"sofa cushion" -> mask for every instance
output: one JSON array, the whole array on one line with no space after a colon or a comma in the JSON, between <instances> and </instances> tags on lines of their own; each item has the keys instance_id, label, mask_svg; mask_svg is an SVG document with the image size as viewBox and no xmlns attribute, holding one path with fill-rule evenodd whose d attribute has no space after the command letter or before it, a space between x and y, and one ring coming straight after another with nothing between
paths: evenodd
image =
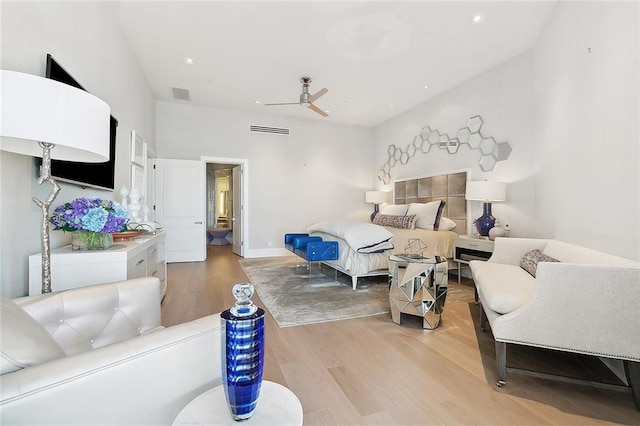
<instances>
[{"instance_id":1,"label":"sofa cushion","mask_svg":"<svg viewBox=\"0 0 640 426\"><path fill-rule=\"evenodd\" d=\"M511 312L518 308L528 301L533 295L535 288L535 279L528 273L518 266L503 264L492 262L472 261L470 264L473 272L473 276L486 308L501 314L506 314Z\"/></svg>"},{"instance_id":2,"label":"sofa cushion","mask_svg":"<svg viewBox=\"0 0 640 426\"><path fill-rule=\"evenodd\" d=\"M2 330L0 334L0 374L4 374L19 370L23 368L40 364L55 359L64 357L65 353L62 349L54 340L44 327L11 300L0 296L0 315L2 322Z\"/></svg>"},{"instance_id":3,"label":"sofa cushion","mask_svg":"<svg viewBox=\"0 0 640 426\"><path fill-rule=\"evenodd\" d=\"M528 252L524 254L520 261L520 267L522 268L534 277L536 277L537 267L539 262L559 262L559 260L552 257L544 254L540 250L536 249Z\"/></svg>"}]
</instances>

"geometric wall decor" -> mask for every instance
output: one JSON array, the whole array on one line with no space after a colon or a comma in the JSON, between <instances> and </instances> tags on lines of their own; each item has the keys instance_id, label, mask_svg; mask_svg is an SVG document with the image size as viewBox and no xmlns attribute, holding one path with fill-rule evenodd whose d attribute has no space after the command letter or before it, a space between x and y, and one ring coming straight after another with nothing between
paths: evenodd
<instances>
[{"instance_id":1,"label":"geometric wall decor","mask_svg":"<svg viewBox=\"0 0 640 426\"><path fill-rule=\"evenodd\" d=\"M462 145L467 145L471 149L477 149L482 153L478 165L484 171L491 171L497 162L507 160L513 150L507 142L497 143L493 137L486 137L481 134L483 119L478 115L468 119L466 126L458 130L455 137L450 137L446 134L440 134L439 130L431 129L428 125L422 128L420 134L416 135L405 151L391 143L388 148L388 160L378 172L377 177L385 184L391 184L390 170L398 164L406 165L410 159L419 152L426 154L435 146L441 149L446 149L451 155L456 154Z\"/></svg>"}]
</instances>

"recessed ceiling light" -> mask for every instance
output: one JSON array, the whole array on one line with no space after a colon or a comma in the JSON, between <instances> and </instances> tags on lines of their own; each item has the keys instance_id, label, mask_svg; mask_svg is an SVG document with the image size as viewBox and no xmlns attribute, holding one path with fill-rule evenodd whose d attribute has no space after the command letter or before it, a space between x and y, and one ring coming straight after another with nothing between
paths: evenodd
<instances>
[{"instance_id":1,"label":"recessed ceiling light","mask_svg":"<svg viewBox=\"0 0 640 426\"><path fill-rule=\"evenodd\" d=\"M188 65L193 65L194 63L194 62L193 58L189 57L184 57L183 60L184 63Z\"/></svg>"},{"instance_id":2,"label":"recessed ceiling light","mask_svg":"<svg viewBox=\"0 0 640 426\"><path fill-rule=\"evenodd\" d=\"M255 103L257 104L261 104L261 101L260 100L256 100Z\"/></svg>"},{"instance_id":3,"label":"recessed ceiling light","mask_svg":"<svg viewBox=\"0 0 640 426\"><path fill-rule=\"evenodd\" d=\"M395 105L390 105L390 109L394 109L395 107Z\"/></svg>"},{"instance_id":4,"label":"recessed ceiling light","mask_svg":"<svg viewBox=\"0 0 640 426\"><path fill-rule=\"evenodd\" d=\"M424 87L425 90L429 88L428 87L430 86L426 85Z\"/></svg>"},{"instance_id":5,"label":"recessed ceiling light","mask_svg":"<svg viewBox=\"0 0 640 426\"><path fill-rule=\"evenodd\" d=\"M479 14L474 15L472 19L473 23L478 24L482 23L483 22L485 18L484 14L479 13Z\"/></svg>"}]
</instances>

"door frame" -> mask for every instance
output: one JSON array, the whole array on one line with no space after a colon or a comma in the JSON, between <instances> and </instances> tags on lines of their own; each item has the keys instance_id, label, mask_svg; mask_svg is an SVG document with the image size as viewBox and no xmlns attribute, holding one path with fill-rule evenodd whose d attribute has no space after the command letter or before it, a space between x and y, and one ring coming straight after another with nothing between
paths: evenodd
<instances>
[{"instance_id":1,"label":"door frame","mask_svg":"<svg viewBox=\"0 0 640 426\"><path fill-rule=\"evenodd\" d=\"M242 225L241 240L241 257L246 257L248 250L247 248L249 224L248 216L249 206L249 192L248 177L249 163L248 159L217 157L201 156L200 159L204 164L202 165L206 168L206 164L211 163L221 163L241 166L242 174L242 179L241 218ZM204 188L205 192L205 200L206 198L206 180L205 182Z\"/></svg>"}]
</instances>

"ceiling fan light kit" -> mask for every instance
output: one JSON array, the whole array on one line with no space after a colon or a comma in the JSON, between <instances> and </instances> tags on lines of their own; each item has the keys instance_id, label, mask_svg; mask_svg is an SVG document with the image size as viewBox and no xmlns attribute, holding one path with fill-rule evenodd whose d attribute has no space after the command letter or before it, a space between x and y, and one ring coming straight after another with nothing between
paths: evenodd
<instances>
[{"instance_id":1,"label":"ceiling fan light kit","mask_svg":"<svg viewBox=\"0 0 640 426\"><path fill-rule=\"evenodd\" d=\"M299 98L299 102L273 103L268 103L264 105L267 106L295 105L305 106L323 117L327 117L329 114L312 103L328 92L329 89L323 88L313 94L309 94L309 87L312 80L310 77L302 77L300 81L302 84L302 92Z\"/></svg>"}]
</instances>

